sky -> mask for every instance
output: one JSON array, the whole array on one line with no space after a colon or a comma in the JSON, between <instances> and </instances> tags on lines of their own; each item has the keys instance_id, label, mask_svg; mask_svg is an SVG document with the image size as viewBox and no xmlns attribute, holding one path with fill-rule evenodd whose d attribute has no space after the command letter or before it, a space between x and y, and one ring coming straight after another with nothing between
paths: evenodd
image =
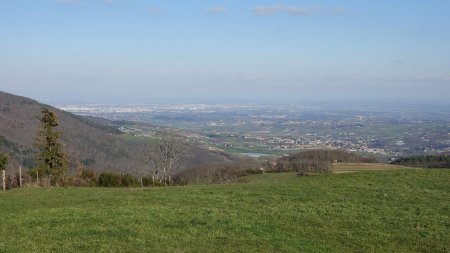
<instances>
[{"instance_id":1,"label":"sky","mask_svg":"<svg viewBox=\"0 0 450 253\"><path fill-rule=\"evenodd\" d=\"M50 103L147 103L201 102L300 103L307 101L368 102L398 102L450 104L450 0L325 0L321 1L213 0L0 0L0 90L29 97Z\"/></svg>"}]
</instances>

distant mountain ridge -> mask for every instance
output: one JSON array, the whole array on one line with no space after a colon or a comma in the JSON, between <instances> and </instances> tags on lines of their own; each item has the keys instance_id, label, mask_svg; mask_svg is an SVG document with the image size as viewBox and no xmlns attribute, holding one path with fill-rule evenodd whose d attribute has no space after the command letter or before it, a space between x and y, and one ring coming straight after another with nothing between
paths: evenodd
<instances>
[{"instance_id":1,"label":"distant mountain ridge","mask_svg":"<svg viewBox=\"0 0 450 253\"><path fill-rule=\"evenodd\" d=\"M124 140L121 136L121 132L115 127L113 123L105 119L97 120L88 117L78 116L38 102L29 98L18 96L0 91L0 152L13 153L11 166L22 165L29 168L33 166L34 143L40 123L38 119L44 107L55 111L58 116L60 124L58 130L63 132L62 141L66 151L72 162L79 161L88 167L97 170L109 170L132 173L138 165L138 158L145 148L142 142ZM187 167L194 166L199 163L220 163L229 161L229 157L223 154L213 153L192 146L193 155L189 159L185 159L184 163Z\"/></svg>"}]
</instances>

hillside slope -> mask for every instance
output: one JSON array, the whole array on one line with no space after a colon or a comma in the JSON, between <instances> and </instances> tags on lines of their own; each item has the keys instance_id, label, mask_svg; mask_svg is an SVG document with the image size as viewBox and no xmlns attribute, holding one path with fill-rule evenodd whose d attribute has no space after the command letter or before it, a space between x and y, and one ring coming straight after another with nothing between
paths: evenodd
<instances>
[{"instance_id":1,"label":"hillside slope","mask_svg":"<svg viewBox=\"0 0 450 253\"><path fill-rule=\"evenodd\" d=\"M143 142L126 140L121 136L121 132L106 120L94 120L66 112L24 97L16 96L8 93L0 92L0 152L4 152L13 153L13 159L12 166L18 165L19 163L26 167L33 167L33 144L35 141L38 128L40 123L38 119L41 113L41 109L45 107L49 108L57 113L60 122L60 126L58 130L63 132L62 142L72 162L79 161L91 168L99 170L111 170L127 172L133 172L136 165L137 157L141 154L144 147ZM197 163L212 162L227 162L228 158L219 154L214 154L202 149L191 147L192 156L183 163L187 166L191 166Z\"/></svg>"}]
</instances>

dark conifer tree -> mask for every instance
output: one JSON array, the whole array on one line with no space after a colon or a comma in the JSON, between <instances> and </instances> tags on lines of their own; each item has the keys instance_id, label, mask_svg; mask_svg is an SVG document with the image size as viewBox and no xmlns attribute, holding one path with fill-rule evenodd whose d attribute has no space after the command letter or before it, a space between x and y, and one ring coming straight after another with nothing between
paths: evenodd
<instances>
[{"instance_id":1,"label":"dark conifer tree","mask_svg":"<svg viewBox=\"0 0 450 253\"><path fill-rule=\"evenodd\" d=\"M0 170L6 170L6 169L8 162L8 155L6 154L0 153Z\"/></svg>"},{"instance_id":2,"label":"dark conifer tree","mask_svg":"<svg viewBox=\"0 0 450 253\"><path fill-rule=\"evenodd\" d=\"M38 153L36 154L37 164L37 171L39 171L39 175L46 176L50 176L51 184L54 185L60 181L68 168L68 161L64 152L63 147L59 140L62 135L62 132L58 132L53 129L59 125L56 113L46 108L42 109L42 117L40 118L41 124L38 134L36 145L38 149Z\"/></svg>"}]
</instances>

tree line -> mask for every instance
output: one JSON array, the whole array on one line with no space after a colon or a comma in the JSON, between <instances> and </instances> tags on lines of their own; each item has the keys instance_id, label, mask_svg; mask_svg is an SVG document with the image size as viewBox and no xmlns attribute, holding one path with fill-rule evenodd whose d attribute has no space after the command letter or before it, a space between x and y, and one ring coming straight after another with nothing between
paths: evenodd
<instances>
[{"instance_id":1,"label":"tree line","mask_svg":"<svg viewBox=\"0 0 450 253\"><path fill-rule=\"evenodd\" d=\"M415 156L400 158L392 162L390 164L399 165L413 167L437 168L450 168L450 155L421 155L419 156Z\"/></svg>"},{"instance_id":2,"label":"tree line","mask_svg":"<svg viewBox=\"0 0 450 253\"><path fill-rule=\"evenodd\" d=\"M299 173L299 175L305 175L309 172L316 172L316 173L329 171L332 167L332 163L341 163L345 162L350 163L368 163L377 162L377 159L372 157L364 157L356 154L341 150L310 150L308 151L302 152L292 155L280 158L276 162L272 169L273 171L280 172L285 172L294 171Z\"/></svg>"}]
</instances>

